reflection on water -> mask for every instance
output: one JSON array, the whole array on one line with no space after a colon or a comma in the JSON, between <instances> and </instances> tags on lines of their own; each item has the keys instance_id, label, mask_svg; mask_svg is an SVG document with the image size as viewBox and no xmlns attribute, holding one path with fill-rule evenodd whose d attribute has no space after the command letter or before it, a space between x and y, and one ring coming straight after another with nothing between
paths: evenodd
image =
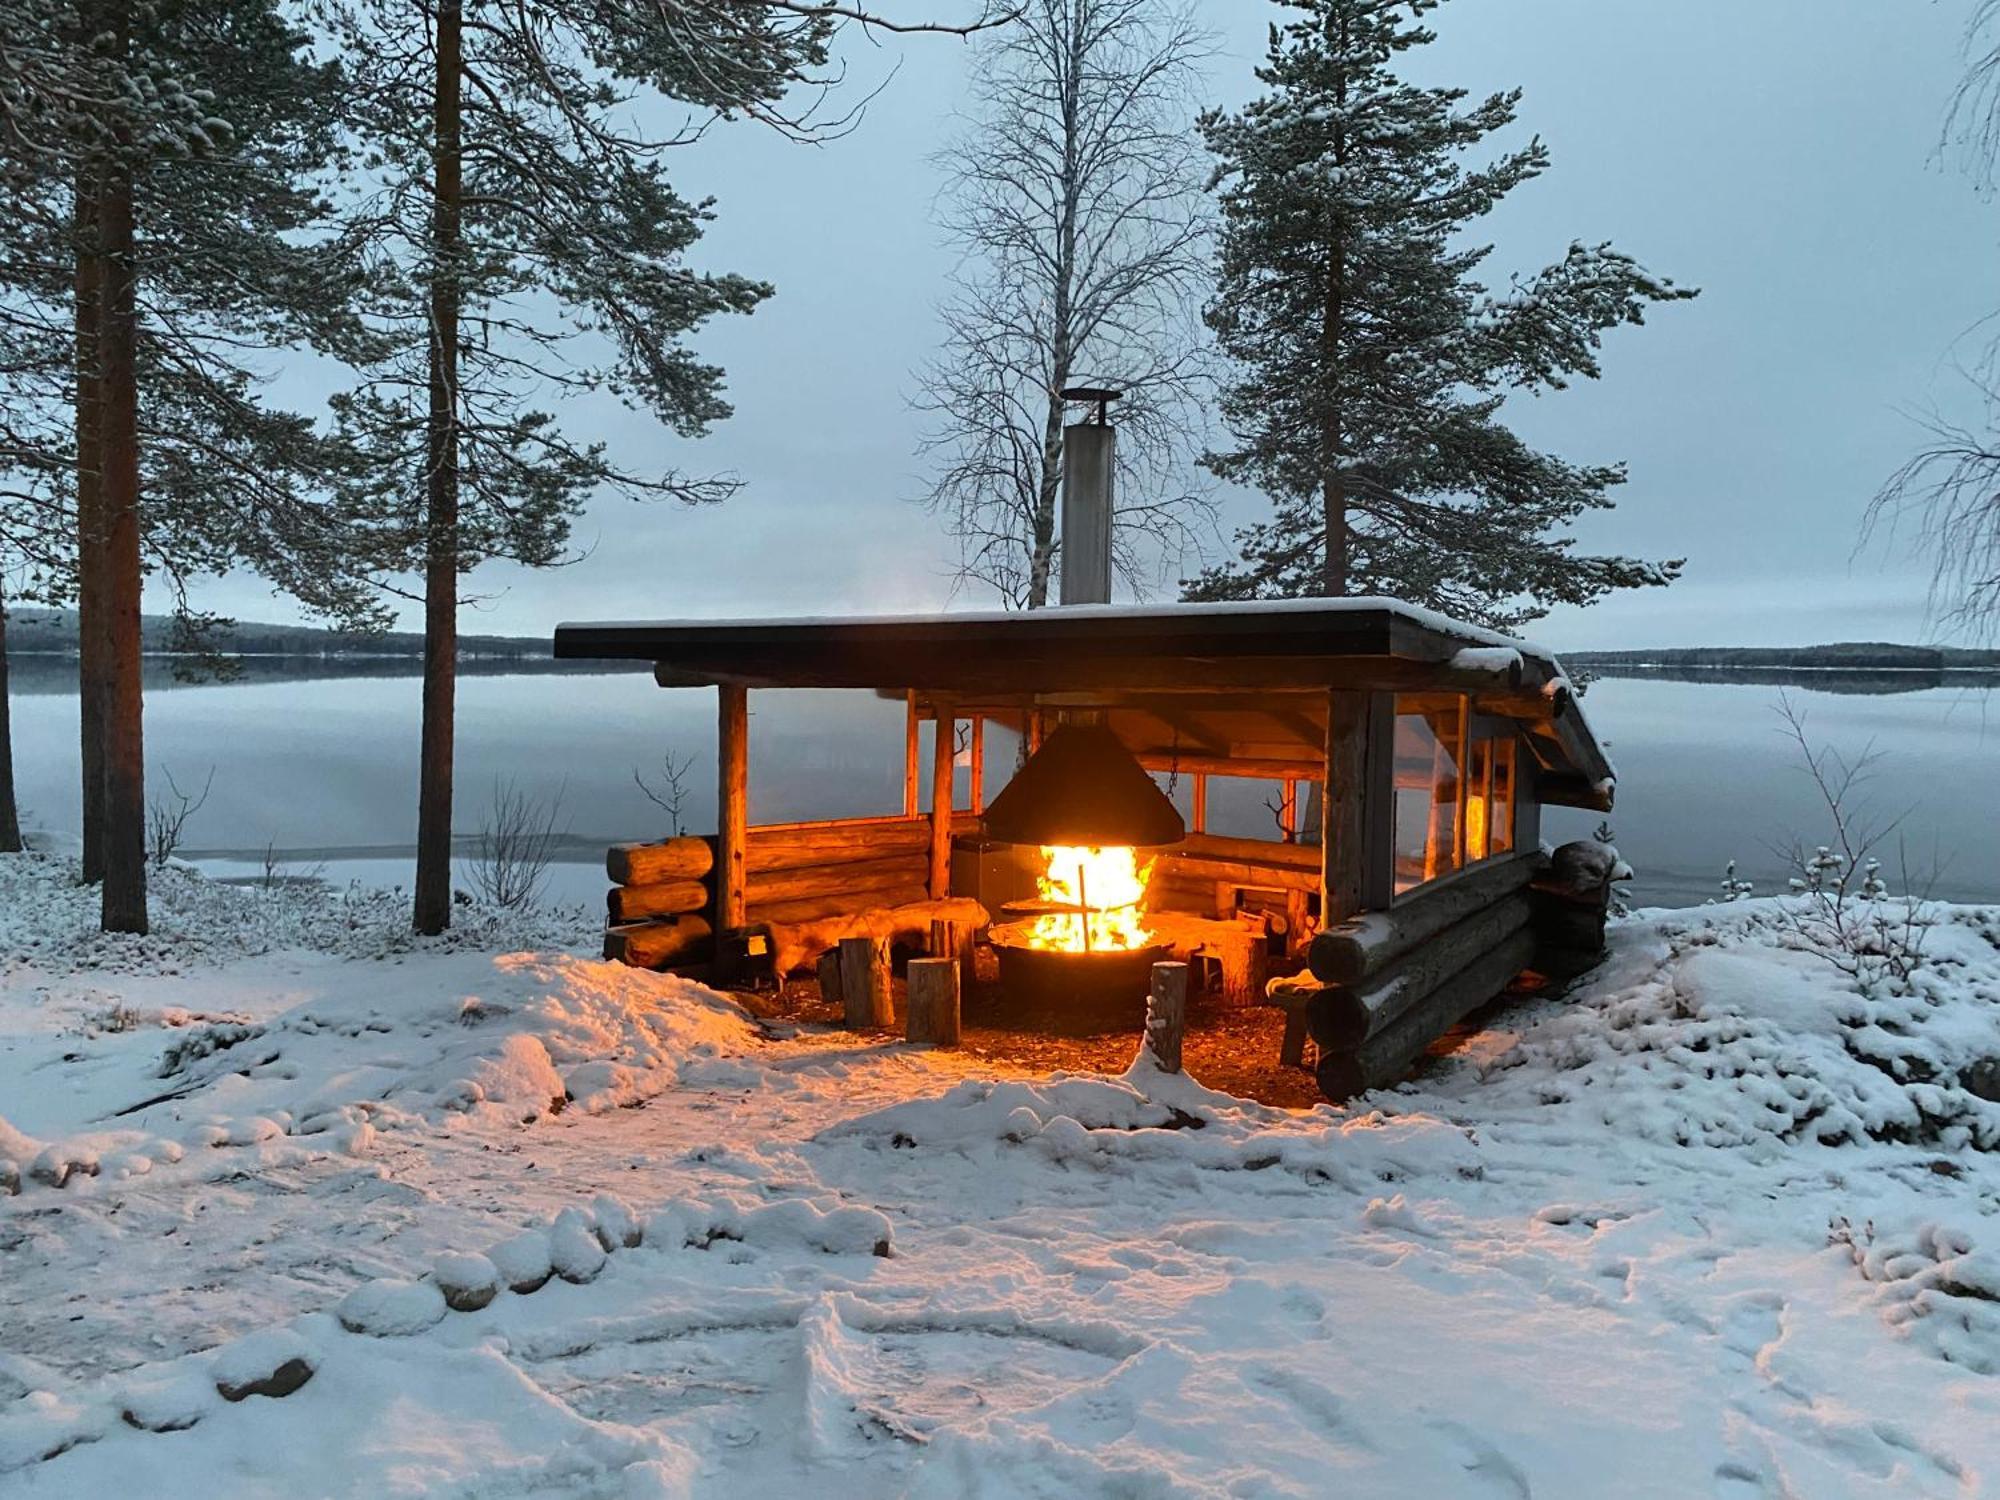
<instances>
[{"instance_id":1,"label":"reflection on water","mask_svg":"<svg viewBox=\"0 0 2000 1500\"><path fill-rule=\"evenodd\" d=\"M149 693L145 726L149 775L170 771L186 787L216 768L213 794L188 831L191 844L249 859L272 842L306 862L329 860L328 878L385 878L407 859L414 828L419 700L413 663L336 663L371 671L281 675L265 660L242 682ZM1640 872L1633 896L1643 904L1687 904L1708 898L1730 858L1761 892L1783 888L1784 865L1771 846L1825 837L1825 815L1776 714L1781 684L1649 677L1598 679L1583 702L1619 770L1618 811L1610 818L1621 849ZM632 779L667 753L694 758L683 816L691 831L715 826L713 695L654 687L644 672L536 671L496 664L494 673L468 672L459 689L457 827L476 834L498 779L546 796L562 790L576 891L593 889L604 843L671 832ZM1817 671L1786 678L1815 744L1882 755L1869 794L1879 821L1905 814L1900 834L1915 868L1944 865L1936 894L1962 900L2000 901L2000 718L1993 690L1931 687L1869 693ZM756 822L887 813L901 809L903 705L867 694L776 691L752 695L750 800ZM13 704L19 795L39 827L76 827L76 698L48 673ZM1269 787L1217 788L1209 802L1214 831L1270 836ZM1589 833L1596 815L1551 810L1544 833L1552 842ZM1012 758L998 742L989 747L988 776L997 786Z\"/></svg>"}]
</instances>

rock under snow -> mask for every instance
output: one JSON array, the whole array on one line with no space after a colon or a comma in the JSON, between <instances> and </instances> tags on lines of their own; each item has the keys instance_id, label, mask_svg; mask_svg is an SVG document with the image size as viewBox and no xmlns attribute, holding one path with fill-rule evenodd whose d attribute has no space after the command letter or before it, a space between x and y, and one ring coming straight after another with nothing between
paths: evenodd
<instances>
[{"instance_id":1,"label":"rock under snow","mask_svg":"<svg viewBox=\"0 0 2000 1500\"><path fill-rule=\"evenodd\" d=\"M493 1261L485 1255L446 1253L438 1256L433 1263L433 1278L450 1309L463 1312L477 1311L490 1304L500 1291L501 1277Z\"/></svg>"},{"instance_id":2,"label":"rock under snow","mask_svg":"<svg viewBox=\"0 0 2000 1500\"><path fill-rule=\"evenodd\" d=\"M278 1327L251 1334L222 1348L211 1368L216 1390L227 1402L239 1402L254 1396L281 1398L296 1392L313 1377L317 1361L305 1341L293 1328Z\"/></svg>"},{"instance_id":3,"label":"rock under snow","mask_svg":"<svg viewBox=\"0 0 2000 1500\"><path fill-rule=\"evenodd\" d=\"M594 1279L603 1269L608 1257L598 1237L596 1224L583 1210L567 1208L559 1213L549 1231L551 1263L556 1275L572 1283L586 1283Z\"/></svg>"},{"instance_id":4,"label":"rock under snow","mask_svg":"<svg viewBox=\"0 0 2000 1500\"><path fill-rule=\"evenodd\" d=\"M444 1296L435 1284L385 1278L363 1283L345 1296L335 1310L340 1323L350 1331L380 1337L414 1335L442 1320L447 1309Z\"/></svg>"},{"instance_id":5,"label":"rock under snow","mask_svg":"<svg viewBox=\"0 0 2000 1500\"><path fill-rule=\"evenodd\" d=\"M553 1274L551 1237L547 1230L528 1230L491 1248L485 1253L503 1281L515 1294L528 1295L541 1288Z\"/></svg>"}]
</instances>

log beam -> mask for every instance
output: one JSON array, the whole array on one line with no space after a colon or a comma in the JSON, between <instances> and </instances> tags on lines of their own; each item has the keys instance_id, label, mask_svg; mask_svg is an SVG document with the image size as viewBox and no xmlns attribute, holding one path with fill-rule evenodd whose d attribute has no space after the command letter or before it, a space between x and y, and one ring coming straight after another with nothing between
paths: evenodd
<instances>
[{"instance_id":1,"label":"log beam","mask_svg":"<svg viewBox=\"0 0 2000 1500\"><path fill-rule=\"evenodd\" d=\"M748 801L747 774L747 689L726 683L718 687L718 823L714 878L717 928L726 931L743 926L746 917Z\"/></svg>"}]
</instances>

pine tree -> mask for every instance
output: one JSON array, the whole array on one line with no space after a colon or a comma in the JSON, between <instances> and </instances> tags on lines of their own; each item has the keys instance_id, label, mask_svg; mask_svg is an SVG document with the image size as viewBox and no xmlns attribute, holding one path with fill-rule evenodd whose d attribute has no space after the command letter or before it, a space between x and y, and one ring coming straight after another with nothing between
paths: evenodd
<instances>
[{"instance_id":1,"label":"pine tree","mask_svg":"<svg viewBox=\"0 0 2000 1500\"><path fill-rule=\"evenodd\" d=\"M1680 564L1578 554L1563 530L1584 512L1609 508L1622 465L1578 464L1531 448L1503 423L1505 395L1554 389L1596 375L1603 332L1642 321L1647 305L1694 296L1606 245L1573 244L1562 261L1495 291L1478 279L1492 248L1467 237L1482 217L1549 165L1542 142L1480 156L1490 137L1515 122L1519 90L1471 102L1465 90L1417 87L1397 75L1399 57L1436 39L1422 21L1441 0L1279 0L1300 16L1271 30L1261 97L1239 112L1210 112L1201 123L1216 166L1222 224L1217 291L1206 315L1223 350L1244 372L1226 391L1222 410L1236 445L1204 459L1220 477L1261 486L1274 503L1273 518L1239 533L1240 561L1205 571L1186 591L1194 600L1383 593L1503 628L1537 617L1555 603L1587 604L1612 590L1670 583Z\"/></svg>"},{"instance_id":2,"label":"pine tree","mask_svg":"<svg viewBox=\"0 0 2000 1500\"><path fill-rule=\"evenodd\" d=\"M374 608L353 567L338 515L314 488L331 452L305 419L264 409L245 359L263 350L302 344L359 356L370 348L350 305L358 280L353 260L310 232L325 207L308 184L334 151L338 70L309 60L305 34L282 19L274 0L184 0L127 6L104 0L20 0L23 46L0 85L0 124L17 150L4 181L9 238L0 280L11 329L60 329L73 357L54 375L49 360L5 370L10 411L25 412L0 463L34 477L33 503L74 525L79 634L86 876L102 876L105 927L145 930L144 781L139 611L146 575L158 571L183 599L188 578L247 562L313 606L353 620ZM60 406L72 417L67 433L46 414Z\"/></svg>"},{"instance_id":3,"label":"pine tree","mask_svg":"<svg viewBox=\"0 0 2000 1500\"><path fill-rule=\"evenodd\" d=\"M541 566L563 561L571 519L600 490L702 503L727 496L733 482L619 468L602 446L572 441L538 399L608 391L691 439L728 414L720 369L696 359L683 338L714 314L750 312L773 289L748 277L692 271L686 259L713 210L676 193L662 159L674 140L637 133L635 100L776 119L784 89L825 59L826 11L709 0L629 7L565 0L525 8L477 0L364 0L347 13L347 52L362 76L357 121L375 152L375 186L353 215L377 253L386 291L379 320L401 346L360 391L338 400L344 434L369 457L351 487L354 510L376 527L385 567L399 562L422 574L426 638L413 925L426 934L449 925L457 608L463 575L489 559Z\"/></svg>"}]
</instances>

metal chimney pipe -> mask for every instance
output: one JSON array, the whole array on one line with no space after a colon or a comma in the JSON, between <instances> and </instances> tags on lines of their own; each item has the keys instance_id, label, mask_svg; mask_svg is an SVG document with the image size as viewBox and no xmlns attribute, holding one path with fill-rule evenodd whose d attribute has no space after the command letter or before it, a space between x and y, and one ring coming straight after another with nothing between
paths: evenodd
<instances>
[{"instance_id":1,"label":"metal chimney pipe","mask_svg":"<svg viewBox=\"0 0 2000 1500\"><path fill-rule=\"evenodd\" d=\"M1065 426L1059 603L1066 605L1111 603L1112 549L1116 431L1108 422L1108 404L1120 394L1107 388L1076 386L1063 389L1064 400L1096 403L1094 418Z\"/></svg>"}]
</instances>

